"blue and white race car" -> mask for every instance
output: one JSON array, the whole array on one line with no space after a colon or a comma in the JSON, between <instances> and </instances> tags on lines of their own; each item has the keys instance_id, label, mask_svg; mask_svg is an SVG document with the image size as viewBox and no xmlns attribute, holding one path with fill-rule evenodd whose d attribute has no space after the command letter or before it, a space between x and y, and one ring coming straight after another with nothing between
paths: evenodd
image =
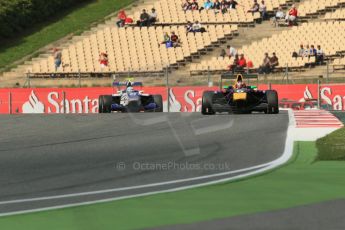
<instances>
[{"instance_id":1,"label":"blue and white race car","mask_svg":"<svg viewBox=\"0 0 345 230\"><path fill-rule=\"evenodd\" d=\"M103 95L99 96L99 113L124 112L163 112L163 101L161 95L156 95L144 94L143 91L135 90L134 87L142 87L142 82L133 82L127 81L129 82L114 82L113 86L118 88L125 87L125 89L120 89L115 93L111 95Z\"/></svg>"}]
</instances>

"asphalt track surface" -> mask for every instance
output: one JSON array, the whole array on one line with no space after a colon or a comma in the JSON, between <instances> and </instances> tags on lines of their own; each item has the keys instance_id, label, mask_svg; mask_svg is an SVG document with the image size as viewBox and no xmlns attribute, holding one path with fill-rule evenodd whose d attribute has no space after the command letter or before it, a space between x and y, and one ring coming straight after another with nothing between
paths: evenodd
<instances>
[{"instance_id":1,"label":"asphalt track surface","mask_svg":"<svg viewBox=\"0 0 345 230\"><path fill-rule=\"evenodd\" d=\"M193 224L164 227L158 228L161 230L176 230L180 229L187 230L206 230L210 229L217 230L275 230L341 230L345 229L345 199L337 200L308 205L292 208L270 212L266 212L257 214L240 216L229 218L203 222Z\"/></svg>"},{"instance_id":2,"label":"asphalt track surface","mask_svg":"<svg viewBox=\"0 0 345 230\"><path fill-rule=\"evenodd\" d=\"M233 171L232 176L251 171L250 167L270 162L280 157L284 150L289 120L287 111L276 115L255 114L249 115L227 115L203 116L199 114L161 113L86 115L34 115L0 116L0 214L59 206L141 194L203 183L229 177L221 174Z\"/></svg>"}]
</instances>

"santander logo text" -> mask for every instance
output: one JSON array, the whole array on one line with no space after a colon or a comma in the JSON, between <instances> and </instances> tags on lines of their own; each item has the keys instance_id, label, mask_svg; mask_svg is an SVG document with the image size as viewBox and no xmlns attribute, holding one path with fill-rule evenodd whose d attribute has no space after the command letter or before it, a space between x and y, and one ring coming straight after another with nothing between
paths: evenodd
<instances>
[{"instance_id":1,"label":"santander logo text","mask_svg":"<svg viewBox=\"0 0 345 230\"><path fill-rule=\"evenodd\" d=\"M323 87L321 90L321 97L322 101L323 101L329 105L332 106L333 110L345 110L345 89L338 89L331 87Z\"/></svg>"},{"instance_id":2,"label":"santander logo text","mask_svg":"<svg viewBox=\"0 0 345 230\"><path fill-rule=\"evenodd\" d=\"M47 108L47 112L50 113L97 113L98 111L98 96L96 100L95 98L91 99L88 95L83 98L77 99L65 99L65 103L63 97L60 93L56 92L50 92L47 96L47 101L48 103Z\"/></svg>"}]
</instances>

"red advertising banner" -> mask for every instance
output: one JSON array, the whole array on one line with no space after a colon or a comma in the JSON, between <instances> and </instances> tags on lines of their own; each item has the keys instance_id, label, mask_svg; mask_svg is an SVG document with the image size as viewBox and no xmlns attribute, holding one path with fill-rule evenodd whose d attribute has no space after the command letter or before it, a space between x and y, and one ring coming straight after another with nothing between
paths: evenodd
<instances>
[{"instance_id":1,"label":"red advertising banner","mask_svg":"<svg viewBox=\"0 0 345 230\"><path fill-rule=\"evenodd\" d=\"M114 89L110 87L108 88L43 88L21 89L0 89L0 114L42 113L98 113L98 96L106 94L112 94ZM306 85L303 84L299 85L272 85L272 88L278 91L280 100L280 106L284 108L303 109L308 109L316 107L318 95L317 85L313 84ZM170 112L199 112L201 109L202 93L206 90L217 90L217 87L207 88L209 87L172 87L169 92ZM320 93L323 107L336 110L345 110L345 84L337 84L335 85L322 85ZM160 94L163 96L165 111L167 111L167 89L164 87L143 87L144 93L155 94ZM267 90L267 85L260 85L259 89Z\"/></svg>"}]
</instances>

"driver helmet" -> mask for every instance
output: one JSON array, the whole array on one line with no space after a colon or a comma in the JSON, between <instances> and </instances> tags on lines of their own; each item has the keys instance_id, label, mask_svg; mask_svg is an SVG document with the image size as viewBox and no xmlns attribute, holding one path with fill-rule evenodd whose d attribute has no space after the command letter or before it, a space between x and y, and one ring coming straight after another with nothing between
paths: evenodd
<instances>
[{"instance_id":1,"label":"driver helmet","mask_svg":"<svg viewBox=\"0 0 345 230\"><path fill-rule=\"evenodd\" d=\"M242 88L244 84L243 83L243 77L240 73L238 76L237 74L236 87L238 88Z\"/></svg>"},{"instance_id":2,"label":"driver helmet","mask_svg":"<svg viewBox=\"0 0 345 230\"><path fill-rule=\"evenodd\" d=\"M133 87L129 86L128 88L127 86L127 93L130 93L134 91Z\"/></svg>"},{"instance_id":3,"label":"driver helmet","mask_svg":"<svg viewBox=\"0 0 345 230\"><path fill-rule=\"evenodd\" d=\"M243 84L241 80L237 82L237 88L242 88Z\"/></svg>"}]
</instances>

